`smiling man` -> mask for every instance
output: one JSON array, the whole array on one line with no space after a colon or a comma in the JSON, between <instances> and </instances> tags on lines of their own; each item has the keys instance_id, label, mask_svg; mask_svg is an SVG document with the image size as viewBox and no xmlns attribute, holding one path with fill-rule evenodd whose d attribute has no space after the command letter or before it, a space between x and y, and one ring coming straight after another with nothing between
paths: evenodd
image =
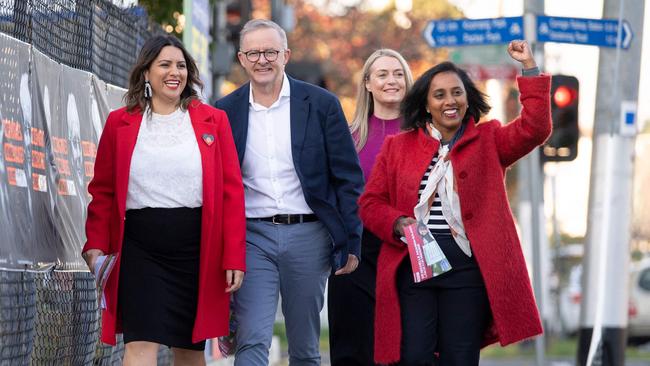
<instances>
[{"instance_id":1,"label":"smiling man","mask_svg":"<svg viewBox=\"0 0 650 366\"><path fill-rule=\"evenodd\" d=\"M326 90L286 76L284 69L291 55L284 30L271 20L250 20L241 31L238 58L251 81L217 102L216 107L226 111L230 121L242 171L245 190L247 226L247 271L242 287L235 297L235 311L238 323L235 365L245 366L267 365L278 298L282 294L282 310L285 317L291 365L320 365L319 342L320 325L319 314L323 306L325 285L330 271L340 276L354 271L358 264L362 226L357 214L357 200L363 185L362 174L351 136L338 99Z\"/></svg>"}]
</instances>

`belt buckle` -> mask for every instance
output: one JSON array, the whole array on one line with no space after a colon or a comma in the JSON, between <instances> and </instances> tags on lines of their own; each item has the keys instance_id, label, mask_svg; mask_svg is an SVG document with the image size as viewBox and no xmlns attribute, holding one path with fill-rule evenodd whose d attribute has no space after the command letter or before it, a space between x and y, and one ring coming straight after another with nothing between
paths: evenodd
<instances>
[{"instance_id":1,"label":"belt buckle","mask_svg":"<svg viewBox=\"0 0 650 366\"><path fill-rule=\"evenodd\" d=\"M272 224L277 225L279 225L283 223L281 222L276 222L276 218L280 217L278 215L274 215L273 217L272 215L272 221L271 219Z\"/></svg>"}]
</instances>

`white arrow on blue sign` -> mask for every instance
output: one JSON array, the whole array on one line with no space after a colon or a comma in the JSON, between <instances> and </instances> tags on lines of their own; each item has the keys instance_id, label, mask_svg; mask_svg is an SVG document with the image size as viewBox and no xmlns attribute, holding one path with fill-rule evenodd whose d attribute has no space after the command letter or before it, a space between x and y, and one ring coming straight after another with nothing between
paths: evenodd
<instances>
[{"instance_id":1,"label":"white arrow on blue sign","mask_svg":"<svg viewBox=\"0 0 650 366\"><path fill-rule=\"evenodd\" d=\"M428 23L424 31L424 38L431 47L446 47L508 43L514 39L524 39L523 26L523 17L505 17L501 18L475 19L451 19L433 20Z\"/></svg>"},{"instance_id":2,"label":"white arrow on blue sign","mask_svg":"<svg viewBox=\"0 0 650 366\"><path fill-rule=\"evenodd\" d=\"M616 48L618 44L618 38L619 26L621 29L621 40L620 44L621 48L626 49L630 46L633 36L631 28L628 22L624 20L620 23L617 19L596 19L574 18L546 16L537 16L537 40L540 42L555 42L579 44Z\"/></svg>"}]
</instances>

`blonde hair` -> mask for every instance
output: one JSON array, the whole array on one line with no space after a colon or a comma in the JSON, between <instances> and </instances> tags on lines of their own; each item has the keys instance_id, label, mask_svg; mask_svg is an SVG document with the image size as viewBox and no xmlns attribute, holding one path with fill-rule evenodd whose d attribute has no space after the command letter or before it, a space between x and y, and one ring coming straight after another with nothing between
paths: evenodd
<instances>
[{"instance_id":1,"label":"blonde hair","mask_svg":"<svg viewBox=\"0 0 650 366\"><path fill-rule=\"evenodd\" d=\"M356 109L350 127L350 132L354 135L356 132L355 141L355 146L358 152L364 147L367 141L368 133L368 120L374 111L374 101L370 93L365 86L370 76L370 70L375 61L381 57L392 57L398 60L404 70L406 93L410 89L413 83L413 79L411 71L406 61L400 53L391 49L378 49L369 56L364 65L362 71L362 76L358 85L358 91L356 101Z\"/></svg>"}]
</instances>

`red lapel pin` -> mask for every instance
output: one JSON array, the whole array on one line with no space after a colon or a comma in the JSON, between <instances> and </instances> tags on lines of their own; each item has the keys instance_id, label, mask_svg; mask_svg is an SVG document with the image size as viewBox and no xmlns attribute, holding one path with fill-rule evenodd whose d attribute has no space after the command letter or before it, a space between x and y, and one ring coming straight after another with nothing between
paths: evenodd
<instances>
[{"instance_id":1,"label":"red lapel pin","mask_svg":"<svg viewBox=\"0 0 650 366\"><path fill-rule=\"evenodd\" d=\"M202 137L205 143L209 146L211 146L214 141L214 136L210 134L205 133Z\"/></svg>"}]
</instances>

